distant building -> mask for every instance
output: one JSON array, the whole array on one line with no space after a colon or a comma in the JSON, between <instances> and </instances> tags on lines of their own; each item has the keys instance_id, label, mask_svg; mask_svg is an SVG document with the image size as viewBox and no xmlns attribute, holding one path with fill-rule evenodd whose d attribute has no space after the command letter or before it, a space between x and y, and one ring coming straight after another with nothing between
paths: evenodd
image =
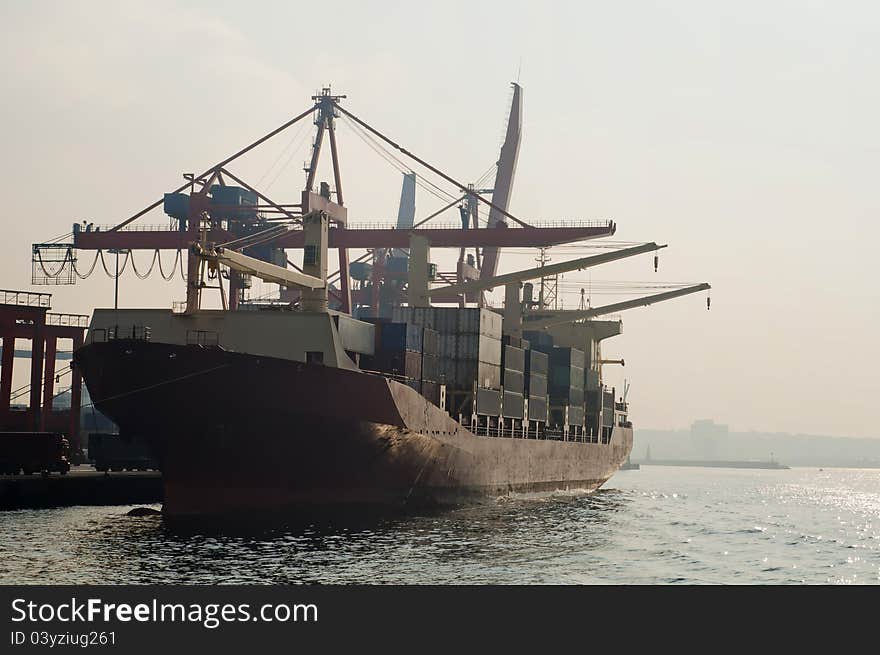
<instances>
[{"instance_id":1,"label":"distant building","mask_svg":"<svg viewBox=\"0 0 880 655\"><path fill-rule=\"evenodd\" d=\"M690 429L692 435L696 434L700 436L714 436L723 437L728 435L729 429L727 425L717 424L712 419L700 419L693 422Z\"/></svg>"},{"instance_id":2,"label":"distant building","mask_svg":"<svg viewBox=\"0 0 880 655\"><path fill-rule=\"evenodd\" d=\"M692 446L700 453L700 457L707 460L716 459L718 456L719 446L723 446L727 440L729 435L729 429L727 425L716 424L712 419L700 419L693 422L691 426L690 431Z\"/></svg>"}]
</instances>

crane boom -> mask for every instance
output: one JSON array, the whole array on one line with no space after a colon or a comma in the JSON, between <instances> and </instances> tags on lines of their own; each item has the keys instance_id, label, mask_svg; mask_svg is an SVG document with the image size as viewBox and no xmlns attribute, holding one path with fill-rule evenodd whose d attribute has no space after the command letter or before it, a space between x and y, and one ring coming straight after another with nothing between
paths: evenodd
<instances>
[{"instance_id":1,"label":"crane boom","mask_svg":"<svg viewBox=\"0 0 880 655\"><path fill-rule=\"evenodd\" d=\"M495 181L492 192L492 200L495 207L490 208L487 227L494 228L498 222L505 222L505 217L500 210L506 211L509 206L520 146L522 126L522 88L518 83L514 83L511 105L505 139L501 149ZM483 249L483 259L481 271L481 279L487 279L496 275L499 256L499 250L495 247L488 247Z\"/></svg>"},{"instance_id":2,"label":"crane boom","mask_svg":"<svg viewBox=\"0 0 880 655\"><path fill-rule=\"evenodd\" d=\"M651 242L646 244L573 260L501 275L483 279L472 280L457 284L429 289L426 296L454 293L470 293L508 284L587 268L668 247Z\"/></svg>"},{"instance_id":3,"label":"crane boom","mask_svg":"<svg viewBox=\"0 0 880 655\"><path fill-rule=\"evenodd\" d=\"M323 289L327 284L320 278L304 274L294 270L284 268L244 254L240 252L222 247L209 248L195 242L192 246L192 252L199 257L211 263L222 264L236 271L249 274L269 283L275 283L285 286L293 286L308 289Z\"/></svg>"},{"instance_id":4,"label":"crane boom","mask_svg":"<svg viewBox=\"0 0 880 655\"><path fill-rule=\"evenodd\" d=\"M526 315L523 319L523 329L534 330L545 329L555 325L568 323L626 310L672 299L712 288L707 282L696 285L663 293L646 296L640 298L583 310L563 310L550 312L542 311L533 315Z\"/></svg>"}]
</instances>

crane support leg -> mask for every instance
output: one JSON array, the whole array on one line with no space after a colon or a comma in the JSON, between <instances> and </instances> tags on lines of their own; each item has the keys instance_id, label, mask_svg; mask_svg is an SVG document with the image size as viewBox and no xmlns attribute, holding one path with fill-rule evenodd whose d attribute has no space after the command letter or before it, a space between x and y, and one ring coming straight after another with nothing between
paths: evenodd
<instances>
[{"instance_id":1,"label":"crane support leg","mask_svg":"<svg viewBox=\"0 0 880 655\"><path fill-rule=\"evenodd\" d=\"M304 247L303 274L326 281L327 277L328 231L328 216L322 212L313 212L303 216ZM326 312L328 308L328 291L326 283L323 287L314 289L302 288L301 305L304 312Z\"/></svg>"},{"instance_id":2,"label":"crane support leg","mask_svg":"<svg viewBox=\"0 0 880 655\"><path fill-rule=\"evenodd\" d=\"M79 368L73 368L71 372L71 397L69 438L71 451L75 453L81 451L80 430L81 404L82 392L82 377ZM75 351L83 345L84 337L83 332L81 331L73 337L73 350Z\"/></svg>"},{"instance_id":3,"label":"crane support leg","mask_svg":"<svg viewBox=\"0 0 880 655\"><path fill-rule=\"evenodd\" d=\"M53 405L54 384L57 343L57 338L53 336L46 337L45 360L43 390L43 414L41 418L40 430L45 430L46 417L46 413L52 411Z\"/></svg>"},{"instance_id":4,"label":"crane support leg","mask_svg":"<svg viewBox=\"0 0 880 655\"><path fill-rule=\"evenodd\" d=\"M410 239L410 244L408 300L409 305L415 307L430 307L428 293L428 264L430 260L430 243L424 236L412 235Z\"/></svg>"}]
</instances>

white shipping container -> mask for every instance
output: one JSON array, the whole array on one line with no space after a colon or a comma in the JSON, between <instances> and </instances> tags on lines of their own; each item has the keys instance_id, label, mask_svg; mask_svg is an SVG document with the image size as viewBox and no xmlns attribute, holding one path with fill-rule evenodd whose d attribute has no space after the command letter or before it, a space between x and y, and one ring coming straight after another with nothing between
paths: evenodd
<instances>
[{"instance_id":1,"label":"white shipping container","mask_svg":"<svg viewBox=\"0 0 880 655\"><path fill-rule=\"evenodd\" d=\"M459 359L483 361L500 366L501 360L501 341L488 336L473 334L459 334L457 340L457 346L456 355Z\"/></svg>"}]
</instances>

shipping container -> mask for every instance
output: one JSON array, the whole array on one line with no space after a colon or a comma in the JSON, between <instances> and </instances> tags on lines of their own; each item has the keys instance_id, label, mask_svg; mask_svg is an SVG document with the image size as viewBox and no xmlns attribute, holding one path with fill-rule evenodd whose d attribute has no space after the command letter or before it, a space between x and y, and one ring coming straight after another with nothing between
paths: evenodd
<instances>
[{"instance_id":1,"label":"shipping container","mask_svg":"<svg viewBox=\"0 0 880 655\"><path fill-rule=\"evenodd\" d=\"M412 307L408 307L395 306L392 311L392 317L395 322L403 322L434 329L433 308Z\"/></svg>"},{"instance_id":2,"label":"shipping container","mask_svg":"<svg viewBox=\"0 0 880 655\"><path fill-rule=\"evenodd\" d=\"M501 381L501 370L500 365L494 365L489 363L472 360L457 360L455 364L455 378L451 385L447 378L447 384L456 388L466 390L474 388L474 386L491 389L500 389Z\"/></svg>"},{"instance_id":3,"label":"shipping container","mask_svg":"<svg viewBox=\"0 0 880 655\"><path fill-rule=\"evenodd\" d=\"M523 339L519 337L515 337L505 333L502 337L502 342L504 346L510 346L523 349Z\"/></svg>"},{"instance_id":4,"label":"shipping container","mask_svg":"<svg viewBox=\"0 0 880 655\"><path fill-rule=\"evenodd\" d=\"M454 385L456 378L456 360L451 357L444 357L440 356L437 361L437 377L439 382Z\"/></svg>"},{"instance_id":5,"label":"shipping container","mask_svg":"<svg viewBox=\"0 0 880 655\"><path fill-rule=\"evenodd\" d=\"M488 389L478 389L476 395L476 413L481 415L494 416L499 416L501 413L501 395L500 391Z\"/></svg>"},{"instance_id":6,"label":"shipping container","mask_svg":"<svg viewBox=\"0 0 880 655\"><path fill-rule=\"evenodd\" d=\"M510 391L520 394L524 394L524 374L520 371L514 371L506 369L502 369L502 385L506 391Z\"/></svg>"},{"instance_id":7,"label":"shipping container","mask_svg":"<svg viewBox=\"0 0 880 655\"><path fill-rule=\"evenodd\" d=\"M602 416L603 426L609 427L613 426L614 422L614 409L603 409Z\"/></svg>"},{"instance_id":8,"label":"shipping container","mask_svg":"<svg viewBox=\"0 0 880 655\"><path fill-rule=\"evenodd\" d=\"M146 470L150 469L159 470L159 464L152 451L144 440L134 436L128 437L117 434L89 433L87 457L93 462L95 469L99 471Z\"/></svg>"},{"instance_id":9,"label":"shipping container","mask_svg":"<svg viewBox=\"0 0 880 655\"><path fill-rule=\"evenodd\" d=\"M405 350L415 352L422 352L422 347L423 327L407 323L401 323L393 322L383 324L380 333L380 349L384 351L401 351Z\"/></svg>"},{"instance_id":10,"label":"shipping container","mask_svg":"<svg viewBox=\"0 0 880 655\"><path fill-rule=\"evenodd\" d=\"M548 385L546 376L535 374L531 374L526 378L527 384L527 392L529 395L541 397L546 397L548 393Z\"/></svg>"},{"instance_id":11,"label":"shipping container","mask_svg":"<svg viewBox=\"0 0 880 655\"><path fill-rule=\"evenodd\" d=\"M576 348L564 347L554 347L550 354L550 360L551 366L563 366L567 368L578 368L583 369L585 364L585 355L584 351Z\"/></svg>"},{"instance_id":12,"label":"shipping container","mask_svg":"<svg viewBox=\"0 0 880 655\"><path fill-rule=\"evenodd\" d=\"M583 406L584 402L584 393L583 389L571 387L564 391L556 389L551 385L549 389L549 394L551 405L564 405Z\"/></svg>"},{"instance_id":13,"label":"shipping container","mask_svg":"<svg viewBox=\"0 0 880 655\"><path fill-rule=\"evenodd\" d=\"M422 357L421 374L422 381L435 382L439 381L439 361L436 356L428 355L423 353Z\"/></svg>"},{"instance_id":14,"label":"shipping container","mask_svg":"<svg viewBox=\"0 0 880 655\"><path fill-rule=\"evenodd\" d=\"M577 368L570 368L558 365L551 365L550 373L548 377L549 388L558 394L565 393L568 388L574 388L583 390L584 383L583 382L583 369Z\"/></svg>"},{"instance_id":15,"label":"shipping container","mask_svg":"<svg viewBox=\"0 0 880 655\"><path fill-rule=\"evenodd\" d=\"M441 357L445 357L453 360L456 358L457 346L457 340L455 334L438 333L438 353Z\"/></svg>"},{"instance_id":16,"label":"shipping container","mask_svg":"<svg viewBox=\"0 0 880 655\"><path fill-rule=\"evenodd\" d=\"M548 352L552 348L554 344L552 336L548 333L544 331L523 331L523 338L528 340L530 344L530 349L537 350L544 352Z\"/></svg>"},{"instance_id":17,"label":"shipping container","mask_svg":"<svg viewBox=\"0 0 880 655\"><path fill-rule=\"evenodd\" d=\"M379 351L382 349L381 344L381 333L383 325L391 322L391 318L387 318L368 316L360 316L356 319L362 322L372 324L374 327L374 353Z\"/></svg>"},{"instance_id":18,"label":"shipping container","mask_svg":"<svg viewBox=\"0 0 880 655\"><path fill-rule=\"evenodd\" d=\"M614 391L603 391L603 408L613 408L615 400L614 399Z\"/></svg>"},{"instance_id":19,"label":"shipping container","mask_svg":"<svg viewBox=\"0 0 880 655\"><path fill-rule=\"evenodd\" d=\"M584 426L584 412L583 407L573 405L569 406L568 419L569 425L578 426Z\"/></svg>"},{"instance_id":20,"label":"shipping container","mask_svg":"<svg viewBox=\"0 0 880 655\"><path fill-rule=\"evenodd\" d=\"M502 333L502 326L503 320L501 315L492 310L480 308L462 308L458 310L458 330L459 334L479 334L495 338L500 340Z\"/></svg>"},{"instance_id":21,"label":"shipping container","mask_svg":"<svg viewBox=\"0 0 880 655\"><path fill-rule=\"evenodd\" d=\"M503 399L502 414L504 417L511 418L522 419L524 415L524 398L522 394L509 391L505 389Z\"/></svg>"},{"instance_id":22,"label":"shipping container","mask_svg":"<svg viewBox=\"0 0 880 655\"><path fill-rule=\"evenodd\" d=\"M458 334L456 340L456 358L467 360L476 360L501 366L501 344L500 340L489 336L476 334Z\"/></svg>"},{"instance_id":23,"label":"shipping container","mask_svg":"<svg viewBox=\"0 0 880 655\"><path fill-rule=\"evenodd\" d=\"M587 390L585 393L585 407L588 414L598 414L601 408L601 391L597 390Z\"/></svg>"},{"instance_id":24,"label":"shipping container","mask_svg":"<svg viewBox=\"0 0 880 655\"><path fill-rule=\"evenodd\" d=\"M547 415L548 405L546 397L537 397L529 396L528 411L529 420L540 421L547 421Z\"/></svg>"},{"instance_id":25,"label":"shipping container","mask_svg":"<svg viewBox=\"0 0 880 655\"><path fill-rule=\"evenodd\" d=\"M456 334L459 332L458 327L458 312L460 309L456 307L433 307L433 317L434 329L443 334Z\"/></svg>"},{"instance_id":26,"label":"shipping container","mask_svg":"<svg viewBox=\"0 0 880 655\"><path fill-rule=\"evenodd\" d=\"M525 353L521 348L508 345L504 345L502 352L502 364L506 369L524 372L525 370Z\"/></svg>"},{"instance_id":27,"label":"shipping container","mask_svg":"<svg viewBox=\"0 0 880 655\"><path fill-rule=\"evenodd\" d=\"M429 355L435 355L439 354L439 334L436 330L429 328L423 328L422 345L422 353Z\"/></svg>"},{"instance_id":28,"label":"shipping container","mask_svg":"<svg viewBox=\"0 0 880 655\"><path fill-rule=\"evenodd\" d=\"M591 390L598 390L601 386L601 379L599 371L588 368L585 368L585 388Z\"/></svg>"},{"instance_id":29,"label":"shipping container","mask_svg":"<svg viewBox=\"0 0 880 655\"><path fill-rule=\"evenodd\" d=\"M530 375L535 374L547 376L549 372L549 354L531 349L525 352L525 374Z\"/></svg>"}]
</instances>

